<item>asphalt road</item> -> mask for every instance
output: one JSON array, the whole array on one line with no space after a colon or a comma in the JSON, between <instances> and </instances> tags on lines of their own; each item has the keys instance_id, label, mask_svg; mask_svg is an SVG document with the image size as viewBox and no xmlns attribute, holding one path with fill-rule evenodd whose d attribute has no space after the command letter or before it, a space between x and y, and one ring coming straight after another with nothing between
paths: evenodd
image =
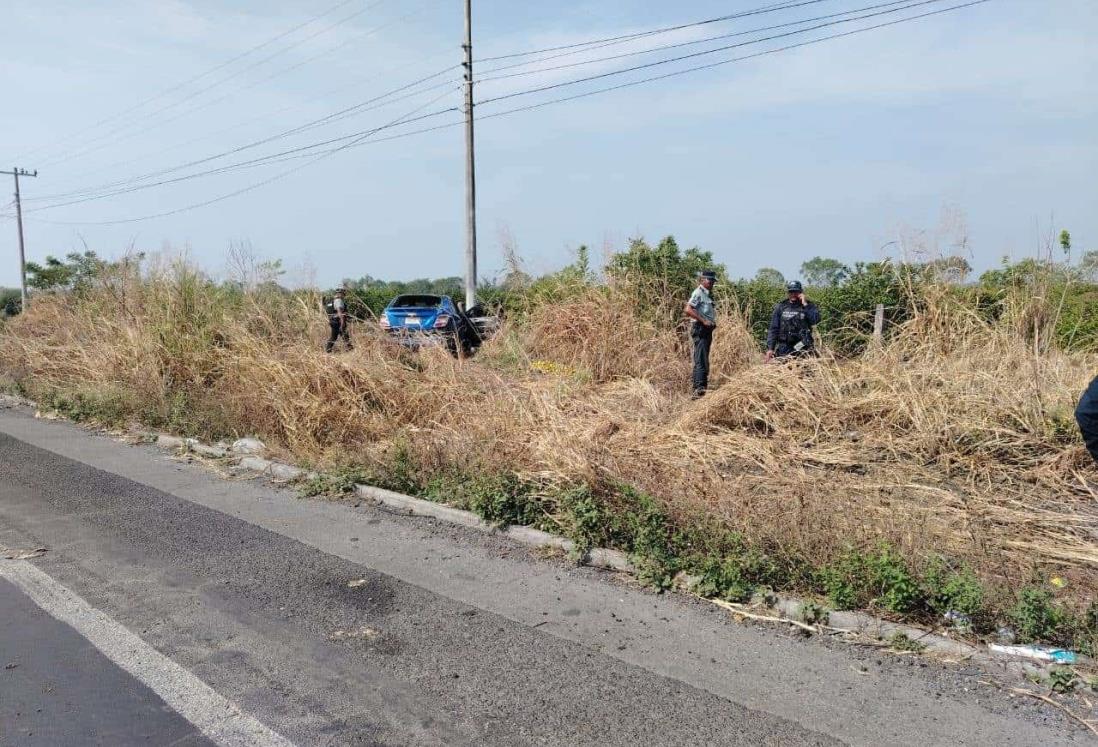
<instances>
[{"instance_id":1,"label":"asphalt road","mask_svg":"<svg viewBox=\"0 0 1098 747\"><path fill-rule=\"evenodd\" d=\"M212 747L211 743L193 725L167 707L155 693L113 663L70 627L52 618L15 586L0 578L0 618L3 622L0 650L0 743L43 746L88 744L164 744Z\"/></svg>"},{"instance_id":2,"label":"asphalt road","mask_svg":"<svg viewBox=\"0 0 1098 747\"><path fill-rule=\"evenodd\" d=\"M3 563L28 563L243 712L298 745L434 744L689 745L714 744L1084 744L1083 738L1043 711L1019 711L990 693L970 694L971 677L879 662L868 666L844 652L776 632L733 625L717 611L616 583L601 574L532 556L500 539L364 507L300 501L286 491L258 483L226 480L148 449L123 445L63 423L44 422L12 409L0 412L0 547L48 547L44 557ZM50 617L14 586L0 581L0 665L17 664L0 672L0 745L208 744L204 737L142 682L99 653L76 630Z\"/></svg>"}]
</instances>

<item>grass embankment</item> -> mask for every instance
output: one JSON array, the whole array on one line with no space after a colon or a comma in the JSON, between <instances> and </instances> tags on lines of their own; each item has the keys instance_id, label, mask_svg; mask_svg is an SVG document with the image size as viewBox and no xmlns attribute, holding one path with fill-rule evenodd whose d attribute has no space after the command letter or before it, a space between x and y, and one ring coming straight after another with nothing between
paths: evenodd
<instances>
[{"instance_id":1,"label":"grass embankment","mask_svg":"<svg viewBox=\"0 0 1098 747\"><path fill-rule=\"evenodd\" d=\"M794 366L759 366L759 348L734 313L718 332L714 353L716 388L701 402L687 399L688 355L685 339L656 315L641 313L620 290L591 285L556 303L535 305L472 360L454 361L444 353L407 354L391 346L364 324L355 329L355 351L333 356L321 353L327 325L309 299L276 292L246 294L207 282L184 267L149 277L120 273L73 297L39 297L28 314L6 323L0 333L0 365L22 392L73 417L111 423L131 421L211 439L254 434L295 460L330 471L320 490L362 480L471 508L493 521L524 523L563 532L583 546L614 546L633 553L647 582L666 587L679 572L701 577L699 592L740 601L760 587L817 593L835 607L868 607L916 618L962 611L981 632L1009 622L1024 638L1050 640L1092 651L1098 641L1098 500L1086 480L1096 475L1072 423L1073 403L1094 369L1094 358L1048 349L1005 322L993 324L929 290L912 317L878 349L849 360L822 359Z\"/></svg>"}]
</instances>

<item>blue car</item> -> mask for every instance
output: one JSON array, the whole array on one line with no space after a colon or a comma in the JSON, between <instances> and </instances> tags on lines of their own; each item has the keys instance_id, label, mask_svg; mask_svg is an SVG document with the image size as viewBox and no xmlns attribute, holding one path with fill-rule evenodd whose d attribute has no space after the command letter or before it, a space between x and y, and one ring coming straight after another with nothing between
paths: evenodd
<instances>
[{"instance_id":1,"label":"blue car","mask_svg":"<svg viewBox=\"0 0 1098 747\"><path fill-rule=\"evenodd\" d=\"M452 354L470 354L481 345L481 337L477 325L447 296L424 294L407 294L398 296L383 310L379 318L380 327L405 346L414 349L430 345L444 344Z\"/></svg>"}]
</instances>

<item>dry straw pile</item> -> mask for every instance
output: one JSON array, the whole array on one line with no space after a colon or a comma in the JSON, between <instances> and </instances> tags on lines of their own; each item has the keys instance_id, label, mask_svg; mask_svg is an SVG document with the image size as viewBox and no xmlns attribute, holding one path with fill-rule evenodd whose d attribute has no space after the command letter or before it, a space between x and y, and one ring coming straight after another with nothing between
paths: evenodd
<instances>
[{"instance_id":1,"label":"dry straw pile","mask_svg":"<svg viewBox=\"0 0 1098 747\"><path fill-rule=\"evenodd\" d=\"M628 484L655 496L683 518L704 510L755 540L826 563L848 544L869 547L886 540L913 562L938 552L967 562L988 580L1020 585L1040 563L1084 591L1098 589L1098 500L1090 482L1096 475L1072 422L1073 403L1095 370L1095 359L1058 352L1007 324L992 327L944 295L922 299L919 314L878 349L851 360L820 359L794 365L762 365L759 350L735 313L719 328L713 353L716 387L703 401L689 401L687 339L625 304L606 303L606 289L593 289L563 303L541 305L520 322L513 322L474 359L457 362L442 352L411 354L395 349L366 324L355 327L355 351L332 356L321 353L327 326L311 298L274 293L231 294L180 266L144 277L121 273L79 299L44 297L0 330L0 367L34 397L78 394L119 416L211 436L256 434L294 458L316 464L380 464L397 448L408 450L423 476L442 469L509 471L551 483Z\"/></svg>"}]
</instances>

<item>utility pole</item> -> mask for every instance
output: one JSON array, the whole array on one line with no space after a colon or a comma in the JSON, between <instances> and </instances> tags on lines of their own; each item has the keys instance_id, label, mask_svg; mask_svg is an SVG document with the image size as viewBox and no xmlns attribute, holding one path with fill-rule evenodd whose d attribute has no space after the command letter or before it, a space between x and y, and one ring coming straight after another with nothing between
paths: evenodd
<instances>
[{"instance_id":1,"label":"utility pole","mask_svg":"<svg viewBox=\"0 0 1098 747\"><path fill-rule=\"evenodd\" d=\"M476 303L477 262L475 177L474 132L473 67L472 44L472 0L465 0L465 42L463 46L465 57L464 63L465 75L466 151L466 250L465 307L470 310Z\"/></svg>"},{"instance_id":2,"label":"utility pole","mask_svg":"<svg viewBox=\"0 0 1098 747\"><path fill-rule=\"evenodd\" d=\"M20 176L31 177L37 177L37 170L30 172L24 169L13 167L11 171L0 171L0 174L9 174L14 177L15 189L15 204L16 208L19 251L21 286L21 311L25 312L28 307L28 302L26 278L24 236L21 207L21 199L19 181Z\"/></svg>"}]
</instances>

